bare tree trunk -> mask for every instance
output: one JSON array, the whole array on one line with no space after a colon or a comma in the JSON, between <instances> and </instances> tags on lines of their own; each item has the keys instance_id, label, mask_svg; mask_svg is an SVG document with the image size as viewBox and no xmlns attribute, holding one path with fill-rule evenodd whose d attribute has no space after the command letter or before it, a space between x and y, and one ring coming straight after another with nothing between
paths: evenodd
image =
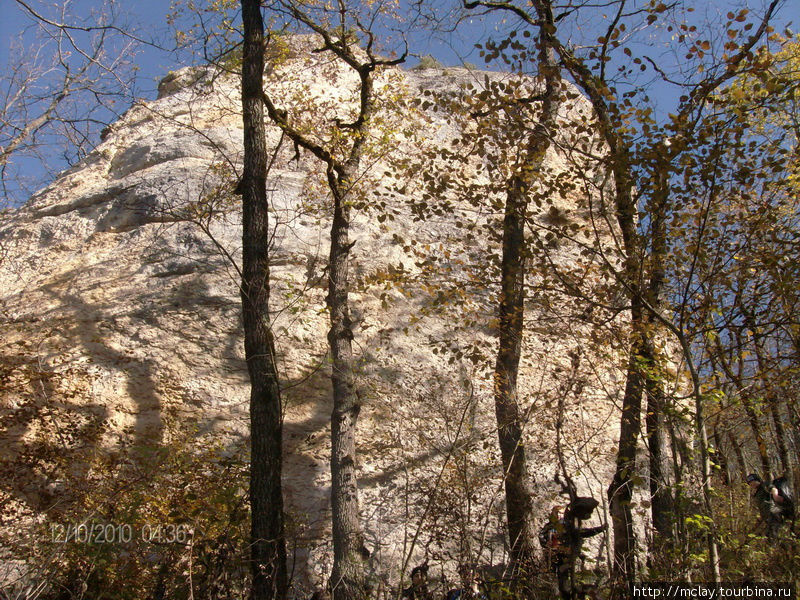
<instances>
[{"instance_id":1,"label":"bare tree trunk","mask_svg":"<svg viewBox=\"0 0 800 600\"><path fill-rule=\"evenodd\" d=\"M649 277L644 293L649 309L645 327L641 329L644 365L642 365L647 399L646 414L646 424L650 473L651 511L654 527L659 535L652 538L662 544L671 538L674 519L674 506L670 490L669 459L667 455L668 435L666 428L666 401L661 361L656 352L655 336L657 319L654 314L661 310L661 292L666 276L665 264L667 256L667 221L670 195L669 182L670 165L669 153L657 156L650 168L655 183L650 213L651 222L649 259L651 263Z\"/></svg>"},{"instance_id":2,"label":"bare tree trunk","mask_svg":"<svg viewBox=\"0 0 800 600\"><path fill-rule=\"evenodd\" d=\"M270 117L298 148L306 149L326 165L327 184L333 198L333 214L329 260L327 305L330 313L330 326L328 337L332 363L333 408L331 416L331 494L334 559L330 583L334 600L368 600L366 561L369 555L365 545L360 521L357 477L356 432L361 403L357 388L352 347L353 333L349 310L349 257L352 244L349 239L349 197L360 174L359 170L371 129L371 120L375 110L374 73L377 68L401 64L407 55L388 60L377 57L373 50L374 34L366 28L361 31L371 40L362 51L355 51L344 31L330 32L325 22L315 22L311 14L302 9L304 3L285 1L283 5L295 19L319 35L324 43L321 51L329 52L353 69L360 78L358 117L351 123L335 123L342 132L349 131L352 142L345 159L338 158L333 151L292 126L285 111L279 110L267 94L264 99ZM339 9L346 12L348 7L343 3Z\"/></svg>"},{"instance_id":3,"label":"bare tree trunk","mask_svg":"<svg viewBox=\"0 0 800 600\"><path fill-rule=\"evenodd\" d=\"M794 471L800 464L800 414L798 414L796 400L793 397L789 398L785 398L785 405L791 427L792 437L794 447L793 460L795 467L791 470ZM796 355L800 352L800 338L792 334L792 342ZM797 477L793 477L792 482L798 481Z\"/></svg>"},{"instance_id":4,"label":"bare tree trunk","mask_svg":"<svg viewBox=\"0 0 800 600\"><path fill-rule=\"evenodd\" d=\"M699 374L694 361L690 344L682 333L678 337L692 382L695 411L695 424L696 438L699 443L701 487L703 496L703 504L705 515L709 521L706 538L710 571L713 582L718 585L721 581L720 560L718 542L717 527L715 522L712 501L713 488L711 476L711 467L709 453L709 442L707 433L704 400Z\"/></svg>"},{"instance_id":5,"label":"bare tree trunk","mask_svg":"<svg viewBox=\"0 0 800 600\"><path fill-rule=\"evenodd\" d=\"M719 433L719 417L717 417L713 430L712 435L714 442L714 451L715 461L720 467L723 478L724 485L729 486L731 482L731 476L729 464L725 452L723 451L721 437Z\"/></svg>"},{"instance_id":6,"label":"bare tree trunk","mask_svg":"<svg viewBox=\"0 0 800 600\"><path fill-rule=\"evenodd\" d=\"M494 395L499 444L504 472L505 497L510 550L510 570L525 586L530 580L535 538L530 490L527 481L527 469L523 431L524 425L517 393L517 383L524 325L526 260L525 230L531 187L539 173L554 132L560 102L561 76L552 43L555 30L550 0L538 0L530 3L536 14L516 6L513 13L537 31L537 58L539 79L544 85L540 111L515 171L507 183L503 225L500 292L498 315L498 346L494 374ZM464 1L464 6L469 9L510 10L510 4L478 1ZM519 121L519 106L505 107L509 121Z\"/></svg>"},{"instance_id":7,"label":"bare tree trunk","mask_svg":"<svg viewBox=\"0 0 800 600\"><path fill-rule=\"evenodd\" d=\"M787 446L785 430L783 424L777 397L772 395L766 398L770 408L770 412L775 432L776 444L782 469L782 474L789 476L791 472L791 468Z\"/></svg>"},{"instance_id":8,"label":"bare tree trunk","mask_svg":"<svg viewBox=\"0 0 800 600\"><path fill-rule=\"evenodd\" d=\"M495 410L498 428L498 438L504 471L505 496L510 547L511 571L526 581L531 572L535 535L533 524L531 496L527 481L527 470L521 413L517 395L517 383L524 323L526 259L525 228L531 183L543 162L550 143L559 103L560 74L545 33L539 35L539 70L545 86L540 117L531 134L519 172L510 181L507 190L503 229L501 268L501 288L499 308L499 343L494 375ZM545 20L553 18L548 10L543 13Z\"/></svg>"},{"instance_id":9,"label":"bare tree trunk","mask_svg":"<svg viewBox=\"0 0 800 600\"><path fill-rule=\"evenodd\" d=\"M720 340L715 337L715 344L719 360L715 363L720 366L728 378L734 385L739 396L754 438L761 463L762 471L761 476L769 479L771 472L771 466L766 444L756 412L748 397L748 393L742 381L741 376L745 369L742 363L745 350L741 337L741 332L735 331L736 346L732 350L736 353L736 357L739 362L738 373L735 373L726 359Z\"/></svg>"},{"instance_id":10,"label":"bare tree trunk","mask_svg":"<svg viewBox=\"0 0 800 600\"><path fill-rule=\"evenodd\" d=\"M791 476L791 470L787 448L785 431L779 408L778 397L770 380L770 375L768 371L760 336L755 325L752 315L748 314L748 321L753 337L753 342L760 374L765 392L765 401L768 405L774 429L776 446L781 466L782 474Z\"/></svg>"},{"instance_id":11,"label":"bare tree trunk","mask_svg":"<svg viewBox=\"0 0 800 600\"><path fill-rule=\"evenodd\" d=\"M727 434L728 440L732 447L738 463L740 467L740 475L746 475L747 467L741 447L741 444L735 438L732 432L728 430Z\"/></svg>"},{"instance_id":12,"label":"bare tree trunk","mask_svg":"<svg viewBox=\"0 0 800 600\"><path fill-rule=\"evenodd\" d=\"M765 439L758 418L757 414L749 399L742 397L741 400L744 409L757 446L758 453L760 458L762 470L761 477L770 478L772 470Z\"/></svg>"},{"instance_id":13,"label":"bare tree trunk","mask_svg":"<svg viewBox=\"0 0 800 600\"><path fill-rule=\"evenodd\" d=\"M700 462L702 482L703 502L706 515L710 521L709 530L706 535L708 548L711 573L714 583L719 584L721 580L719 552L711 497L712 493L711 470L708 450L709 446L699 382L696 372L690 365L694 382L695 404L695 422L700 445ZM689 356L687 347L684 355Z\"/></svg>"},{"instance_id":14,"label":"bare tree trunk","mask_svg":"<svg viewBox=\"0 0 800 600\"><path fill-rule=\"evenodd\" d=\"M631 347L625 391L623 398L619 440L614 477L608 489L609 506L614 532L614 572L619 582L624 583L635 581L636 571L635 554L636 544L631 506L633 490L632 476L635 472L637 442L641 424L641 403L644 384L640 371L641 347L636 341Z\"/></svg>"},{"instance_id":15,"label":"bare tree trunk","mask_svg":"<svg viewBox=\"0 0 800 600\"><path fill-rule=\"evenodd\" d=\"M683 456L681 452L681 444L675 429L674 421L670 420L667 424L671 449L671 458L672 470L674 477L674 521L678 543L684 546L688 540L685 532L684 505L684 483L683 470L686 464Z\"/></svg>"},{"instance_id":16,"label":"bare tree trunk","mask_svg":"<svg viewBox=\"0 0 800 600\"><path fill-rule=\"evenodd\" d=\"M263 21L258 0L242 0L242 16L244 28L244 48L242 70L242 96L244 139L244 166L241 184L243 211L243 262L241 294L245 335L245 353L251 385L250 408L251 436L251 465L250 472L252 600L282 600L286 596L287 581L281 481L282 459L282 409L269 311L270 288L269 251L268 245L270 237L266 188L267 158L262 83L264 64Z\"/></svg>"},{"instance_id":17,"label":"bare tree trunk","mask_svg":"<svg viewBox=\"0 0 800 600\"><path fill-rule=\"evenodd\" d=\"M800 464L800 439L800 417L791 402L784 402L791 426L792 436L794 444L794 465Z\"/></svg>"},{"instance_id":18,"label":"bare tree trunk","mask_svg":"<svg viewBox=\"0 0 800 600\"><path fill-rule=\"evenodd\" d=\"M663 389L663 384L652 377L646 377L647 396L646 419L647 438L650 462L650 479L651 511L654 529L659 533L657 537L661 540L672 537L674 517L673 501L670 488L670 467L668 451L669 443L666 421L666 400Z\"/></svg>"},{"instance_id":19,"label":"bare tree trunk","mask_svg":"<svg viewBox=\"0 0 800 600\"><path fill-rule=\"evenodd\" d=\"M527 470L524 442L522 438L523 427L517 395L517 381L523 331L525 285L524 228L527 205L527 185L518 178L514 179L507 194L503 231L503 244L501 270L501 291L499 313L499 344L494 375L494 392L499 444L503 463L506 506L512 571L527 570L533 555L532 505L527 480Z\"/></svg>"},{"instance_id":20,"label":"bare tree trunk","mask_svg":"<svg viewBox=\"0 0 800 600\"><path fill-rule=\"evenodd\" d=\"M334 600L367 600L367 593L365 561L368 557L360 522L356 462L356 427L361 405L355 382L352 348L353 333L349 312L349 253L352 245L349 240L349 210L344 199L351 179L342 171L339 175L329 172L334 200L334 213L332 221L327 304L330 312L330 327L328 338L332 359L333 409L331 417L331 491L334 556L331 584Z\"/></svg>"},{"instance_id":21,"label":"bare tree trunk","mask_svg":"<svg viewBox=\"0 0 800 600\"><path fill-rule=\"evenodd\" d=\"M644 315L641 280L642 268L639 236L636 230L636 208L632 195L629 167L625 149L616 147L616 155L612 167L615 183L615 205L625 253L624 279L631 301L631 338L620 424L620 435L614 476L607 492L614 533L614 575L618 583L634 583L636 576L636 542L631 508L633 489L632 477L636 470L636 452L638 437L641 430L641 406L645 383L642 371L642 361L652 354L646 346L650 335Z\"/></svg>"}]
</instances>

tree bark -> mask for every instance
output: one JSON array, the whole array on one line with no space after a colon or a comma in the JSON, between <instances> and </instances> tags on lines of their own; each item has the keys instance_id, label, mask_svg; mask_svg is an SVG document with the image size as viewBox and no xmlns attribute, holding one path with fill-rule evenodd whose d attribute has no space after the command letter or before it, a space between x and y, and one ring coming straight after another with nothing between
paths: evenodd
<instances>
[{"instance_id":1,"label":"tree bark","mask_svg":"<svg viewBox=\"0 0 800 600\"><path fill-rule=\"evenodd\" d=\"M776 444L783 474L785 476L790 476L791 471L791 467L786 440L785 430L780 412L779 401L777 395L771 395L766 398L769 407L775 433Z\"/></svg>"},{"instance_id":2,"label":"tree bark","mask_svg":"<svg viewBox=\"0 0 800 600\"><path fill-rule=\"evenodd\" d=\"M327 305L330 313L330 327L328 335L332 364L333 407L331 417L331 494L334 559L330 582L333 600L367 600L369 592L367 585L366 570L367 551L360 522L357 478L356 431L361 402L358 393L352 349L353 331L349 311L349 257L352 244L349 239L349 197L360 174L360 167L372 125L371 119L375 111L374 72L379 66L390 66L402 63L407 55L388 60L376 58L370 41L365 49L366 60L342 37L338 37L302 10L300 3L286 2L292 16L319 35L323 41L322 51L330 52L357 72L360 80L358 117L351 123L336 122L336 127L350 132L352 143L344 158L335 157L334 152L291 126L286 112L278 109L267 94L264 101L270 118L298 147L309 151L325 164L328 188L333 198L333 214L329 260ZM370 31L363 30L372 39Z\"/></svg>"},{"instance_id":3,"label":"tree bark","mask_svg":"<svg viewBox=\"0 0 800 600\"><path fill-rule=\"evenodd\" d=\"M498 315L499 319L498 346L494 376L495 411L498 429L498 438L503 466L507 519L510 549L511 571L525 582L531 573L535 537L530 490L527 481L527 467L523 434L524 425L517 394L517 383L524 324L526 257L525 230L530 188L541 166L550 143L559 104L560 74L545 32L540 35L539 70L545 86L539 120L531 133L519 172L508 182L503 228L501 268L501 288ZM543 11L544 19L553 19L549 11Z\"/></svg>"},{"instance_id":4,"label":"tree bark","mask_svg":"<svg viewBox=\"0 0 800 600\"><path fill-rule=\"evenodd\" d=\"M762 471L761 476L770 479L771 465L765 441L756 411L748 397L749 393L742 379L744 368L742 363L745 350L741 336L741 331L736 330L734 334L736 346L730 350L736 353L736 358L739 363L737 372L735 372L727 360L721 343L717 337L714 342L719 359L717 363L735 387L738 394L757 446L757 450L760 458Z\"/></svg>"},{"instance_id":5,"label":"tree bark","mask_svg":"<svg viewBox=\"0 0 800 600\"><path fill-rule=\"evenodd\" d=\"M661 293L666 276L665 264L667 256L667 214L669 206L669 174L671 170L669 153L665 152L657 157L651 167L652 175L655 182L651 213L650 258L651 268L645 293L649 309L646 325L641 330L643 351L645 387L647 393L646 422L650 472L651 512L654 527L659 535L654 537L662 543L671 537L674 520L674 506L670 490L669 461L667 454L668 434L666 428L666 398L664 392L664 377L659 358L656 353L655 330L657 320L654 313L661 310Z\"/></svg>"},{"instance_id":6,"label":"tree bark","mask_svg":"<svg viewBox=\"0 0 800 600\"><path fill-rule=\"evenodd\" d=\"M669 441L666 423L666 400L663 389L663 383L649 376L646 380L647 399L646 418L647 439L650 463L650 476L651 512L653 525L660 539L672 537L674 517L673 510L673 503L670 487L670 467L668 451Z\"/></svg>"},{"instance_id":7,"label":"tree bark","mask_svg":"<svg viewBox=\"0 0 800 600\"><path fill-rule=\"evenodd\" d=\"M747 467L742 450L741 445L729 429L727 433L729 443L730 443L736 457L740 470L740 474L743 478L747 473Z\"/></svg>"},{"instance_id":8,"label":"tree bark","mask_svg":"<svg viewBox=\"0 0 800 600\"><path fill-rule=\"evenodd\" d=\"M519 177L511 182L507 196L503 229L503 243L501 269L501 291L499 311L499 343L494 375L495 410L498 429L498 437L504 471L505 496L512 572L527 571L533 555L532 503L527 481L527 468L524 442L522 438L523 426L517 394L517 382L523 332L525 286L524 226L527 207L527 186Z\"/></svg>"},{"instance_id":9,"label":"tree bark","mask_svg":"<svg viewBox=\"0 0 800 600\"><path fill-rule=\"evenodd\" d=\"M641 430L641 404L645 383L642 371L642 361L652 354L647 348L650 334L645 320L641 281L642 269L639 237L636 231L636 208L632 195L628 157L624 148L611 146L612 170L614 177L617 219L622 237L625 256L624 282L628 290L631 303L631 338L620 424L620 435L614 476L607 492L614 533L614 575L617 582L627 584L635 581L636 573L635 551L636 543L631 505L633 489L632 476L636 469L636 452L638 437ZM614 144L621 142L615 137L611 137Z\"/></svg>"},{"instance_id":10,"label":"tree bark","mask_svg":"<svg viewBox=\"0 0 800 600\"><path fill-rule=\"evenodd\" d=\"M609 508L614 532L614 559L613 566L615 575L618 580L625 583L635 581L636 571L635 555L636 545L631 507L633 487L631 479L636 467L636 447L641 424L641 402L644 383L640 371L641 349L640 342L634 341L630 352L625 391L623 398L619 440L614 477L608 489Z\"/></svg>"},{"instance_id":11,"label":"tree bark","mask_svg":"<svg viewBox=\"0 0 800 600\"><path fill-rule=\"evenodd\" d=\"M765 439L760 425L757 413L748 398L742 396L741 401L754 437L761 463L762 471L761 476L768 479L771 479L771 465Z\"/></svg>"},{"instance_id":12,"label":"tree bark","mask_svg":"<svg viewBox=\"0 0 800 600\"><path fill-rule=\"evenodd\" d=\"M720 468L723 479L723 484L729 486L731 482L731 475L729 462L725 453L722 447L722 441L721 436L719 433L719 417L718 415L715 424L713 428L712 435L714 442L714 450L715 462Z\"/></svg>"},{"instance_id":13,"label":"tree bark","mask_svg":"<svg viewBox=\"0 0 800 600\"><path fill-rule=\"evenodd\" d=\"M770 380L770 375L764 353L761 337L758 332L752 314L748 314L749 326L751 330L760 376L765 393L764 400L768 405L774 429L776 447L781 466L782 475L791 477L791 468L787 446L785 430L780 412L779 396Z\"/></svg>"},{"instance_id":14,"label":"tree bark","mask_svg":"<svg viewBox=\"0 0 800 600\"><path fill-rule=\"evenodd\" d=\"M282 409L269 311L270 281L268 240L270 236L266 186L267 158L262 84L264 65L263 21L258 0L241 0L244 31L244 45L242 71L242 97L244 140L244 165L241 186L243 210L243 261L241 293L245 336L245 353L251 385L250 406L251 440L251 458L250 479L252 600L282 600L286 596L287 581L281 480L282 460Z\"/></svg>"},{"instance_id":15,"label":"tree bark","mask_svg":"<svg viewBox=\"0 0 800 600\"><path fill-rule=\"evenodd\" d=\"M714 514L712 504L711 466L708 452L709 444L705 422L703 400L700 390L699 376L689 360L689 365L693 380L695 400L695 417L696 429L700 445L700 472L702 479L701 483L705 513L709 520L708 530L706 537L709 554L710 571L715 584L719 584L721 580L719 551L717 541L716 525L714 521ZM689 356L689 349L684 347L685 356Z\"/></svg>"},{"instance_id":16,"label":"tree bark","mask_svg":"<svg viewBox=\"0 0 800 600\"><path fill-rule=\"evenodd\" d=\"M792 437L794 445L794 455L793 453L794 460L792 461L796 467L800 462L800 417L792 403L787 401L783 403L785 405L791 427ZM795 479L794 477L791 482L794 483Z\"/></svg>"},{"instance_id":17,"label":"tree bark","mask_svg":"<svg viewBox=\"0 0 800 600\"><path fill-rule=\"evenodd\" d=\"M331 490L334 561L331 578L333 600L367 600L366 563L368 557L360 522L356 462L356 429L361 403L356 387L352 349L353 334L349 311L349 254L351 246L349 239L349 211L345 198L351 180L347 173L356 171L352 163L349 169L343 169L338 175L329 171L334 201L334 213L332 221L327 305L330 313L330 327L328 338L332 359L333 409L331 417Z\"/></svg>"}]
</instances>

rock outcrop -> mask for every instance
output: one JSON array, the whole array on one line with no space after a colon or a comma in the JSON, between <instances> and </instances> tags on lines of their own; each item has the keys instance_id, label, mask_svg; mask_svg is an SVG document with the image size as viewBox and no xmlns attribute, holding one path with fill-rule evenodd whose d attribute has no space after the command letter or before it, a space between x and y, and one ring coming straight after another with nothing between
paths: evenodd
<instances>
[{"instance_id":1,"label":"rock outcrop","mask_svg":"<svg viewBox=\"0 0 800 600\"><path fill-rule=\"evenodd\" d=\"M104 133L104 140L88 157L13 212L4 214L0 232L0 408L4 425L2 459L15 475L0 483L0 494L23 515L34 516L70 493L69 459L83 465L85 448L157 447L190 430L196 439L221 439L228 453L237 453L247 433L248 382L243 354L236 266L240 253L240 216L233 191L242 135L236 79L193 67L169 75L159 87L159 99L137 104ZM352 229L355 288L352 298L363 404L359 429L359 466L363 513L370 552L394 579L406 551L415 559L440 558L449 570L461 556L498 561L503 557L503 502L492 398L493 313L496 302L491 256L497 243L463 235L463 221L494 227L499 215L455 203L435 219L416 221L403 197L385 193L357 213ZM330 564L328 473L330 389L326 351L325 274L328 216L319 163L283 145L270 178L274 208L273 261L275 328L285 395L285 496L297 537L295 577L318 582ZM588 323L564 317L574 308L570 300L532 295L519 394L527 411L528 458L538 511L543 521L558 496L556 428L561 410L563 458L582 491L603 498L611 474L618 424L619 358ZM298 51L270 92L290 107L314 99L322 106L313 118L330 125L351 99L354 81L344 67ZM385 72L382 91L414 98L427 89L457 95L468 81L481 86L485 75L464 69ZM418 139L430 144L449 141L457 134L440 113L423 114L413 125ZM386 155L368 168L377 192L390 190L384 174L392 159ZM556 211L578 221L588 218L578 205L564 200ZM566 244L554 257L566 265L581 259L577 251ZM398 132L392 145L409 157L416 151ZM553 169L562 168L566 158L554 150L549 161ZM414 116L389 117L411 127ZM380 201L393 218L377 218ZM269 143L277 145L280 135L271 127ZM582 110L579 98L564 112ZM542 218L553 218L553 209L545 205Z\"/></svg>"}]
</instances>

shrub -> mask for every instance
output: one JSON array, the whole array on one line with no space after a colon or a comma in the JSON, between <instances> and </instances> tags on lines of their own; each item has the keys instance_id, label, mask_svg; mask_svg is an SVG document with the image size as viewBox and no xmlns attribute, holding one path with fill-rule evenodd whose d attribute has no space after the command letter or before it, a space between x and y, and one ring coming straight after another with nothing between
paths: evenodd
<instances>
[{"instance_id":1,"label":"shrub","mask_svg":"<svg viewBox=\"0 0 800 600\"><path fill-rule=\"evenodd\" d=\"M420 58L419 63L412 68L412 70L437 69L444 69L444 65L434 57L430 55L425 55Z\"/></svg>"}]
</instances>

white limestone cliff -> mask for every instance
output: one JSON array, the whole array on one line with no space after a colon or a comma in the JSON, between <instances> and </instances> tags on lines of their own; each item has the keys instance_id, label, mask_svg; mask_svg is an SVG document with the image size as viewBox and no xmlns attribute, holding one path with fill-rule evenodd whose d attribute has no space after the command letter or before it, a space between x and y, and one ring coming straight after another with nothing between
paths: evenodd
<instances>
[{"instance_id":1,"label":"white limestone cliff","mask_svg":"<svg viewBox=\"0 0 800 600\"><path fill-rule=\"evenodd\" d=\"M237 273L225 255L240 256L240 217L230 183L221 183L240 162L242 129L236 80L192 67L171 74L161 83L159 99L137 104L104 133L103 141L88 157L14 211L5 214L0 225L0 410L4 419L2 459L9 465L21 459L47 436L52 449L67 458L83 443L103 447L165 444L178 428L196 428L196 435L224 439L233 451L247 434L248 381L243 355ZM429 222L415 222L402 198L382 196L397 217L380 221L374 212L358 211L352 228L355 287L352 297L363 404L359 431L361 501L369 548L385 570L398 568L440 475L443 488L424 522L412 562L428 555L455 560L467 547L485 561L503 560L501 468L496 443L490 366L495 342L492 331L496 286L474 278L488 263L489 242L464 239L458 221L472 218L490 226L498 216L459 207ZM275 331L285 390L285 493L288 511L301 526L296 577L318 582L330 564L328 470L330 391L326 353L327 316L324 309L328 216L318 181L321 167L308 155L292 161L293 148L283 147L270 181L276 226L273 247ZM558 318L559 299L531 300L520 381L520 397L528 411L528 460L537 509L542 522L557 499L555 433L558 399L564 397L566 461L581 490L602 499L611 476L618 428L618 399L624 380L616 350L584 352L575 371L571 357L598 335L588 323ZM270 91L277 98L321 97L334 112L349 99L353 84L345 68L302 53L281 68L287 73ZM464 69L386 72L385 90L415 97L426 89L460 94L468 81L480 86L485 74ZM67 491L57 469L41 468L1 483L3 496L30 516ZM425 268L412 251L427 244L459 282L465 304L440 304L436 288L415 282ZM440 114L429 113L419 138L431 143L450 140L456 133ZM204 231L187 218L204 214L197 204L216 190L228 196ZM581 257L567 245L556 258L568 265ZM386 162L377 161L369 171L379 186ZM552 150L549 164L562 169L565 156ZM577 206L566 205L575 220L587 218ZM585 108L578 98L563 115ZM269 128L269 143L277 144L278 130ZM70 426L59 439L57 422ZM416 151L398 141L401 152Z\"/></svg>"}]
</instances>

